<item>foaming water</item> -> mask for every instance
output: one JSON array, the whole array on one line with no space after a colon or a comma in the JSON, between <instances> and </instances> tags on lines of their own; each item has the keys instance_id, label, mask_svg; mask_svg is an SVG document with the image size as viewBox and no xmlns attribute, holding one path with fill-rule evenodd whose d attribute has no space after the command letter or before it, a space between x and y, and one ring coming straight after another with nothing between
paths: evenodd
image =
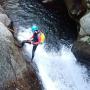
<instances>
[{"instance_id":1,"label":"foaming water","mask_svg":"<svg viewBox=\"0 0 90 90\"><path fill-rule=\"evenodd\" d=\"M55 53L54 51L52 52L46 52L45 47L44 49L45 45L39 45L37 48L36 52L35 53L34 61L32 62L35 62L39 71L38 73L40 77L42 82L45 89L46 90L90 90L90 83L88 79L87 72L86 68L83 66L79 65L76 61L76 59L72 53L70 49L69 49L64 46L62 46L62 48L59 52ZM25 30L25 32L23 31L19 32L18 37L19 40L22 41L28 39L29 39L29 38L32 34L30 27L29 29ZM27 53L27 57L28 55L31 59L32 45L26 44L25 45L24 49L25 49Z\"/></svg>"}]
</instances>

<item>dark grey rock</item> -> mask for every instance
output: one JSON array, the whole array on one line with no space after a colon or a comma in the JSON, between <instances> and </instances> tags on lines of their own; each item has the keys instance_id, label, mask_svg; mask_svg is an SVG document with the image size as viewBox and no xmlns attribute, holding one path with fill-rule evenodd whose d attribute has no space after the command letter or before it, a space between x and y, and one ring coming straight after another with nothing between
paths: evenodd
<instances>
[{"instance_id":1,"label":"dark grey rock","mask_svg":"<svg viewBox=\"0 0 90 90\"><path fill-rule=\"evenodd\" d=\"M72 48L72 52L73 52L78 61L83 62L90 65L90 45L86 42L80 41L78 41L74 43Z\"/></svg>"},{"instance_id":2,"label":"dark grey rock","mask_svg":"<svg viewBox=\"0 0 90 90\"><path fill-rule=\"evenodd\" d=\"M6 82L9 80L13 80L17 78L18 77L22 77L22 71L26 70L26 64L22 57L22 55L20 54L18 49L14 44L13 38L11 34L7 28L6 28L4 24L0 22L0 86L1 86Z\"/></svg>"}]
</instances>

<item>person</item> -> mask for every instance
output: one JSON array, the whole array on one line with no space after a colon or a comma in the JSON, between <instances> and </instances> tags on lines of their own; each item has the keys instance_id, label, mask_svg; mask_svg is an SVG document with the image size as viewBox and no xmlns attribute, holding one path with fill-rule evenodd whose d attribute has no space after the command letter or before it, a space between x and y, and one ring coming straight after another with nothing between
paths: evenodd
<instances>
[{"instance_id":1,"label":"person","mask_svg":"<svg viewBox=\"0 0 90 90\"><path fill-rule=\"evenodd\" d=\"M39 30L38 26L34 25L33 25L31 29L32 29L33 35L30 39L31 40L25 40L21 43L21 47L23 47L25 43L33 44L32 55L31 62L33 60L36 49L39 44L43 42L41 41L44 41L45 37L44 38L44 34L42 34L43 36L42 35L43 38L40 37L41 30ZM41 40L42 39L44 40Z\"/></svg>"}]
</instances>

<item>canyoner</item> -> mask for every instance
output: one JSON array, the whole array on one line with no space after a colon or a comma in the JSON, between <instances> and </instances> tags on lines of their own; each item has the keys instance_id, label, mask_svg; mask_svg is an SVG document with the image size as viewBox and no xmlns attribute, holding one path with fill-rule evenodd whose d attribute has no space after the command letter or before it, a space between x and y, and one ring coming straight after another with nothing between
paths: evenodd
<instances>
[{"instance_id":1,"label":"canyoner","mask_svg":"<svg viewBox=\"0 0 90 90\"><path fill-rule=\"evenodd\" d=\"M17 47L22 48L26 42L27 43L34 45L33 46L32 53L31 62L33 60L37 46L40 44L43 44L45 41L45 34L41 31L37 25L33 25L31 28L31 29L33 33L32 37L30 37L30 39L22 41L20 46Z\"/></svg>"}]
</instances>

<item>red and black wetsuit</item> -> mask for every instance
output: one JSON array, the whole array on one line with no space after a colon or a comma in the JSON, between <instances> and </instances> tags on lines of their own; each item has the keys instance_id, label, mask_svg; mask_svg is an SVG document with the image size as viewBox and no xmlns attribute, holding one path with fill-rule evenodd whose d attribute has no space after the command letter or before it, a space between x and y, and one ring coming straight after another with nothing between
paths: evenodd
<instances>
[{"instance_id":1,"label":"red and black wetsuit","mask_svg":"<svg viewBox=\"0 0 90 90\"><path fill-rule=\"evenodd\" d=\"M35 51L37 47L40 42L40 40L38 36L39 33L34 33L32 37L33 38L32 42L33 46L32 52L32 56L31 60L33 60L35 52ZM31 41L29 40L24 40L21 45L23 45L20 47L23 47L25 43L27 43L31 44Z\"/></svg>"},{"instance_id":2,"label":"red and black wetsuit","mask_svg":"<svg viewBox=\"0 0 90 90\"><path fill-rule=\"evenodd\" d=\"M31 61L32 60L33 60L35 52L35 51L37 47L40 42L39 38L38 33L34 33L32 37L33 38L32 42L33 41L32 45L33 44L32 57Z\"/></svg>"}]
</instances>

